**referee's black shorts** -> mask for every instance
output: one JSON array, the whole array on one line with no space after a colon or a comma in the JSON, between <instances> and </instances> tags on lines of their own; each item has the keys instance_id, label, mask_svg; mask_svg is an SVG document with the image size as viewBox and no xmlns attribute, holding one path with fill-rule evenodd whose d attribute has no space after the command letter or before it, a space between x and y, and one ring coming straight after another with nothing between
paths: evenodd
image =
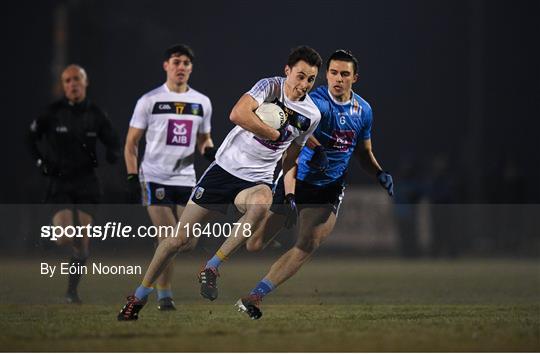
<instances>
[{"instance_id":1,"label":"referee's black shorts","mask_svg":"<svg viewBox=\"0 0 540 354\"><path fill-rule=\"evenodd\" d=\"M101 191L99 181L95 174L90 174L73 177L57 177L55 176L49 177L49 183L44 201L44 203L54 205L56 211L74 205L76 209L82 210L94 216L96 205L101 201Z\"/></svg>"}]
</instances>

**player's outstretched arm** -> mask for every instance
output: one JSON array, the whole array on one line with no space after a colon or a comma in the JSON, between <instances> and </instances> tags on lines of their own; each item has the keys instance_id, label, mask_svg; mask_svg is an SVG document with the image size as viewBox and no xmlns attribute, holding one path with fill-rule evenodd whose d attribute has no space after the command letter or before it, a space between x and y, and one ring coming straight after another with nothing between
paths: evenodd
<instances>
[{"instance_id":1,"label":"player's outstretched arm","mask_svg":"<svg viewBox=\"0 0 540 354\"><path fill-rule=\"evenodd\" d=\"M197 149L201 155L208 159L208 160L212 161L215 159L215 155L217 151L217 150L214 146L214 144L210 133L198 133L197 136Z\"/></svg>"},{"instance_id":2,"label":"player's outstretched arm","mask_svg":"<svg viewBox=\"0 0 540 354\"><path fill-rule=\"evenodd\" d=\"M144 133L144 129L135 128L130 126L127 134L126 141L124 149L124 155L127 173L128 174L138 174L138 146L141 139Z\"/></svg>"},{"instance_id":3,"label":"player's outstretched arm","mask_svg":"<svg viewBox=\"0 0 540 354\"><path fill-rule=\"evenodd\" d=\"M355 152L356 152L356 157L358 158L362 168L369 174L374 176L380 171L382 171L382 169L375 157L372 148L371 138L360 142L359 142Z\"/></svg>"},{"instance_id":4,"label":"player's outstretched arm","mask_svg":"<svg viewBox=\"0 0 540 354\"><path fill-rule=\"evenodd\" d=\"M136 128L130 126L127 135L124 150L124 155L127 173L127 186L128 196L127 198L129 203L140 203L141 198L140 193L140 186L138 174L138 144L144 133L144 130Z\"/></svg>"},{"instance_id":5,"label":"player's outstretched arm","mask_svg":"<svg viewBox=\"0 0 540 354\"><path fill-rule=\"evenodd\" d=\"M295 225L298 217L298 210L296 205L295 196L296 179L297 169L297 159L302 148L301 146L293 142L285 152L282 160L284 184L285 202L289 208L285 222L285 227L289 229Z\"/></svg>"},{"instance_id":6,"label":"player's outstretched arm","mask_svg":"<svg viewBox=\"0 0 540 354\"><path fill-rule=\"evenodd\" d=\"M286 195L290 193L294 194L296 183L297 159L302 148L297 144L294 141L285 152L283 155L282 161L284 181L284 187Z\"/></svg>"},{"instance_id":7,"label":"player's outstretched arm","mask_svg":"<svg viewBox=\"0 0 540 354\"><path fill-rule=\"evenodd\" d=\"M372 175L376 178L383 188L385 188L390 196L393 196L393 179L391 175L383 170L377 161L374 155L372 148L371 139L367 139L359 143L356 150L356 155L363 169L367 172Z\"/></svg>"},{"instance_id":8,"label":"player's outstretched arm","mask_svg":"<svg viewBox=\"0 0 540 354\"><path fill-rule=\"evenodd\" d=\"M256 115L254 112L259 106L257 101L253 97L248 94L244 94L238 101L233 108L230 114L230 119L234 124L238 125L244 129L249 131L261 138L274 141L280 137L279 131L270 127L262 122Z\"/></svg>"},{"instance_id":9,"label":"player's outstretched arm","mask_svg":"<svg viewBox=\"0 0 540 354\"><path fill-rule=\"evenodd\" d=\"M42 170L43 174L48 174L47 167L44 160L38 144L42 137L44 129L43 128L43 118L40 118L33 121L27 133L26 138L26 145L33 158L36 165L38 167Z\"/></svg>"}]
</instances>

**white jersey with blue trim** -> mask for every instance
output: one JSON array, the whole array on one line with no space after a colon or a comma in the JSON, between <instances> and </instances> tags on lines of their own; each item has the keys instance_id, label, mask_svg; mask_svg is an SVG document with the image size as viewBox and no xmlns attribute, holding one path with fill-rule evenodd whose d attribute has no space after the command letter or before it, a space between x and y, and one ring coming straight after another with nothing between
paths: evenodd
<instances>
[{"instance_id":1,"label":"white jersey with blue trim","mask_svg":"<svg viewBox=\"0 0 540 354\"><path fill-rule=\"evenodd\" d=\"M216 161L218 165L231 174L246 181L272 183L276 166L282 155L293 141L301 147L306 143L307 139L314 131L320 120L320 113L313 101L308 95L298 101L290 101L284 93L285 77L273 77L259 80L247 93L256 100L259 105L266 101L277 104L283 109L289 122L293 122L288 128L290 135L282 142L274 142L257 137L251 132L237 126L231 130L220 147L216 155Z\"/></svg>"},{"instance_id":2,"label":"white jersey with blue trim","mask_svg":"<svg viewBox=\"0 0 540 354\"><path fill-rule=\"evenodd\" d=\"M198 134L210 133L212 108L209 98L189 86L187 92L179 93L171 91L165 84L141 96L137 103L129 125L135 128L145 129L146 146L142 163L140 169L141 180L145 182L151 182L169 185L193 187L196 183L195 169L193 165Z\"/></svg>"}]
</instances>

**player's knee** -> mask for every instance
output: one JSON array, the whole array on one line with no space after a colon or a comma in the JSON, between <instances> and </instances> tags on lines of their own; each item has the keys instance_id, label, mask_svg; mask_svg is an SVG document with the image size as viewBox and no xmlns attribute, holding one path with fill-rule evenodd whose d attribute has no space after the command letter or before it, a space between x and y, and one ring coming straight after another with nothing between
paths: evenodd
<instances>
[{"instance_id":1,"label":"player's knee","mask_svg":"<svg viewBox=\"0 0 540 354\"><path fill-rule=\"evenodd\" d=\"M186 240L182 245L180 249L180 252L190 252L195 249L196 243L188 239L186 239Z\"/></svg>"},{"instance_id":2,"label":"player's knee","mask_svg":"<svg viewBox=\"0 0 540 354\"><path fill-rule=\"evenodd\" d=\"M167 251L171 253L175 253L182 252L187 246L188 242L186 238L180 237L170 237L172 238L167 238L161 241L160 244L164 244L163 245Z\"/></svg>"},{"instance_id":3,"label":"player's knee","mask_svg":"<svg viewBox=\"0 0 540 354\"><path fill-rule=\"evenodd\" d=\"M250 204L246 213L252 221L261 221L267 216L270 205L269 204L261 203L258 203L254 204Z\"/></svg>"},{"instance_id":4,"label":"player's knee","mask_svg":"<svg viewBox=\"0 0 540 354\"><path fill-rule=\"evenodd\" d=\"M292 249L295 261L297 262L304 263L310 258L313 253L307 249L304 249L303 246L304 245L296 244Z\"/></svg>"},{"instance_id":5,"label":"player's knee","mask_svg":"<svg viewBox=\"0 0 540 354\"><path fill-rule=\"evenodd\" d=\"M300 242L302 243L298 243L294 246L301 250L307 254L311 254L316 251L316 247L313 242Z\"/></svg>"},{"instance_id":6,"label":"player's knee","mask_svg":"<svg viewBox=\"0 0 540 354\"><path fill-rule=\"evenodd\" d=\"M246 247L247 251L252 252L258 252L262 250L263 248L263 242L261 238L254 238L253 236L249 238L246 244Z\"/></svg>"},{"instance_id":7,"label":"player's knee","mask_svg":"<svg viewBox=\"0 0 540 354\"><path fill-rule=\"evenodd\" d=\"M249 197L249 204L252 205L258 205L264 207L267 211L272 202L272 194L270 190L265 188L258 191Z\"/></svg>"},{"instance_id":8,"label":"player's knee","mask_svg":"<svg viewBox=\"0 0 540 354\"><path fill-rule=\"evenodd\" d=\"M311 237L307 238L300 238L297 242L295 246L296 247L306 253L310 255L316 251L319 247L321 242L319 238L314 238Z\"/></svg>"}]
</instances>

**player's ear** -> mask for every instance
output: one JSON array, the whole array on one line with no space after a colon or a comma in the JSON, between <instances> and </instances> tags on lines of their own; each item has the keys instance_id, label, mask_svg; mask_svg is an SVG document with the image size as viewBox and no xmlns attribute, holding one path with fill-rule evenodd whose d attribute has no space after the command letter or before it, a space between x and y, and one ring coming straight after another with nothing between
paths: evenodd
<instances>
[{"instance_id":1,"label":"player's ear","mask_svg":"<svg viewBox=\"0 0 540 354\"><path fill-rule=\"evenodd\" d=\"M289 66L287 64L284 69L285 75L288 76L289 76L291 70Z\"/></svg>"},{"instance_id":2,"label":"player's ear","mask_svg":"<svg viewBox=\"0 0 540 354\"><path fill-rule=\"evenodd\" d=\"M353 84L357 82L358 78L358 74L355 74L354 73L352 82Z\"/></svg>"},{"instance_id":3,"label":"player's ear","mask_svg":"<svg viewBox=\"0 0 540 354\"><path fill-rule=\"evenodd\" d=\"M167 71L168 63L168 61L164 61L163 64L163 70L166 71Z\"/></svg>"}]
</instances>

